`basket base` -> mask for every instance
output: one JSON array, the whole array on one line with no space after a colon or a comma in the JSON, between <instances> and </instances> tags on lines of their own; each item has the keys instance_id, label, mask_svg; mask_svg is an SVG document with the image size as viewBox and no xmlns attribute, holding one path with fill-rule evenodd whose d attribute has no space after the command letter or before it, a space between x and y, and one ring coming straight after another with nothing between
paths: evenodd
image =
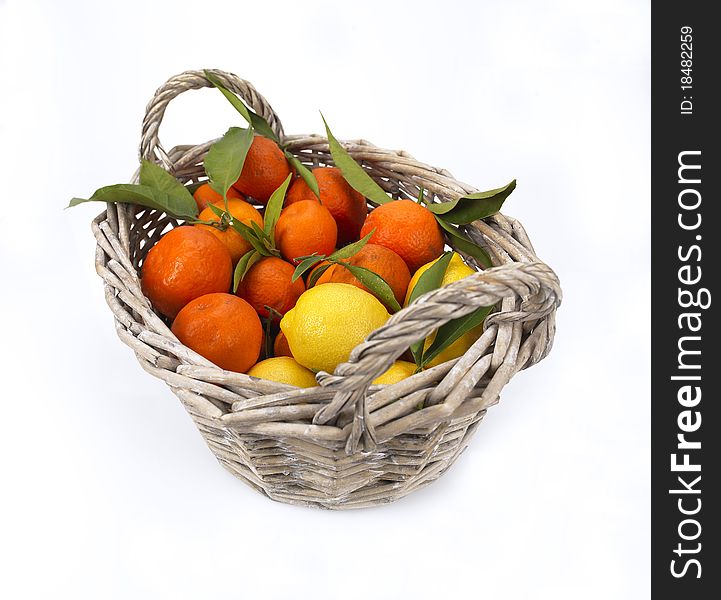
<instances>
[{"instance_id":1,"label":"basket base","mask_svg":"<svg viewBox=\"0 0 721 600\"><path fill-rule=\"evenodd\" d=\"M251 487L271 499L283 503L335 510L365 508L393 502L434 481L448 469L467 446L486 412L482 411L430 429L401 436L377 447L375 451L347 456L341 443L331 447L292 438L273 439L240 433L231 430L211 428L207 420L191 414L211 450L224 468Z\"/></svg>"}]
</instances>

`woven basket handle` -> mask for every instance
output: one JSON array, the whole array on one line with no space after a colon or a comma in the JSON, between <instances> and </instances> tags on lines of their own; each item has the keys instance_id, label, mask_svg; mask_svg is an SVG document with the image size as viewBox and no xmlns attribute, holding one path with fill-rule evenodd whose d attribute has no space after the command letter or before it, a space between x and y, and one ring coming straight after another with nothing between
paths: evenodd
<instances>
[{"instance_id":1,"label":"woven basket handle","mask_svg":"<svg viewBox=\"0 0 721 600\"><path fill-rule=\"evenodd\" d=\"M411 344L423 340L437 328L450 320L466 315L480 307L495 305L504 298L515 297L522 300L520 311L496 313L487 318L486 325L501 322L513 322L539 319L549 314L561 303L561 291L558 278L551 268L541 262L512 263L482 271L424 295L411 305L392 316L385 325L371 333L366 340L353 350L348 362L338 365L333 375L321 372L318 378L322 385L339 389L332 401L317 412L313 424L326 424L332 422L347 407L354 407L354 419L346 448L349 453L355 452L362 437L366 448L373 448L376 442L366 405L366 392L372 381L386 371L392 364Z\"/></svg>"},{"instance_id":2,"label":"woven basket handle","mask_svg":"<svg viewBox=\"0 0 721 600\"><path fill-rule=\"evenodd\" d=\"M170 101L185 91L199 89L213 86L202 71L186 71L170 78L157 90L147 106L142 128L142 135L139 153L141 158L154 162L159 162L165 168L172 171L172 163L159 140L159 128L164 116L165 111ZM265 98L248 82L231 73L213 69L209 69L222 83L229 90L239 95L252 110L266 119L272 129L281 140L284 136L283 127L277 115Z\"/></svg>"}]
</instances>

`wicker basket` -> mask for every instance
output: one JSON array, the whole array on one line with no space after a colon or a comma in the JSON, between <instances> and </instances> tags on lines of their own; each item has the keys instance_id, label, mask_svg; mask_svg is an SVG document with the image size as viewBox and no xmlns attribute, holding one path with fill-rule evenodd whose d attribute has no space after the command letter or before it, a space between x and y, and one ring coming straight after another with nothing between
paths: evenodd
<instances>
[{"instance_id":1,"label":"wicker basket","mask_svg":"<svg viewBox=\"0 0 721 600\"><path fill-rule=\"evenodd\" d=\"M178 342L163 319L157 315L141 292L138 271L147 250L177 221L160 212L129 205L110 205L91 224L97 241L96 268L105 283L105 298L114 315L117 334L135 353L141 366L149 373L165 381L182 402L221 465L243 481L276 501L335 509L365 507L393 501L437 479L462 452L489 407L498 402L500 391L515 373L540 361L551 349L555 327L555 311L562 298L558 280L552 269L539 261L520 222L500 214L466 227L467 236L487 249L495 267L480 271L476 274L428 294L395 315L354 350L349 361L338 366L334 374L319 373L320 387L302 389L224 371ZM417 198L421 185L436 201L452 199L476 190L455 180L449 172L422 164L405 152L380 149L363 140L342 142L346 149L386 191L399 198ZM412 343L422 339L449 320L493 304L499 309L486 320L484 333L463 357L421 372L392 386L371 385ZM189 71L169 79L156 93L147 108L142 131L140 157L159 163L185 183L203 177L202 161L212 142L163 150L157 135L167 104L184 91L211 86L201 71ZM232 74L214 71L218 78L266 120L291 151L310 167L332 164L326 138L316 135L286 136L276 113L252 85Z\"/></svg>"}]
</instances>

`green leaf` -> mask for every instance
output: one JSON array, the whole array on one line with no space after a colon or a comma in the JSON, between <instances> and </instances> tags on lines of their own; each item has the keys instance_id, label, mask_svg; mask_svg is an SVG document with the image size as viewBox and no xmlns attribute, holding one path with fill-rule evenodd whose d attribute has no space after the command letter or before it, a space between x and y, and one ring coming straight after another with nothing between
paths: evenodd
<instances>
[{"instance_id":1,"label":"green leaf","mask_svg":"<svg viewBox=\"0 0 721 600\"><path fill-rule=\"evenodd\" d=\"M384 204L392 200L386 193L347 152L333 135L321 112L326 131L330 150L334 163L341 171L344 178L354 189L373 202L377 204Z\"/></svg>"},{"instance_id":2,"label":"green leaf","mask_svg":"<svg viewBox=\"0 0 721 600\"><path fill-rule=\"evenodd\" d=\"M327 260L335 261L347 259L352 257L366 245L375 231L375 228L358 241L348 245L336 251L329 256Z\"/></svg>"},{"instance_id":3,"label":"green leaf","mask_svg":"<svg viewBox=\"0 0 721 600\"><path fill-rule=\"evenodd\" d=\"M493 266L490 257L484 249L466 237L456 228L445 222L442 217L435 215L436 219L439 224L449 235L453 239L453 244L458 250L463 252L476 259L484 268L489 268Z\"/></svg>"},{"instance_id":4,"label":"green leaf","mask_svg":"<svg viewBox=\"0 0 721 600\"><path fill-rule=\"evenodd\" d=\"M268 235L256 222L251 220L250 225L254 232L260 240L265 241L271 239Z\"/></svg>"},{"instance_id":5,"label":"green leaf","mask_svg":"<svg viewBox=\"0 0 721 600\"><path fill-rule=\"evenodd\" d=\"M463 196L455 200L439 203L430 203L426 207L436 215L442 215L446 223L465 224L493 215L499 211L505 200L516 187L516 179L504 187L484 192L477 192Z\"/></svg>"},{"instance_id":6,"label":"green leaf","mask_svg":"<svg viewBox=\"0 0 721 600\"><path fill-rule=\"evenodd\" d=\"M91 201L107 202L114 203L134 204L161 211L169 215L183 220L194 219L198 214L197 206L191 196L189 201L185 194L170 194L145 185L133 184L118 184L100 188L94 192L90 198L73 198L69 203L68 207Z\"/></svg>"},{"instance_id":7,"label":"green leaf","mask_svg":"<svg viewBox=\"0 0 721 600\"><path fill-rule=\"evenodd\" d=\"M415 363L417 367L421 367L423 363L422 364L424 341L425 340L415 343L410 346L410 350L413 357Z\"/></svg>"},{"instance_id":8,"label":"green leaf","mask_svg":"<svg viewBox=\"0 0 721 600\"><path fill-rule=\"evenodd\" d=\"M320 193L317 181L312 171L305 166L301 162L297 157L287 150L284 150L284 154L289 162L297 171L300 176L319 200L320 202Z\"/></svg>"},{"instance_id":9,"label":"green leaf","mask_svg":"<svg viewBox=\"0 0 721 600\"><path fill-rule=\"evenodd\" d=\"M482 307L463 317L448 322L439 328L432 343L422 355L422 365L426 365L440 354L444 350L464 334L482 323L488 315L493 309L493 307Z\"/></svg>"},{"instance_id":10,"label":"green leaf","mask_svg":"<svg viewBox=\"0 0 721 600\"><path fill-rule=\"evenodd\" d=\"M244 129L231 127L221 139L211 146L204 162L205 170L209 178L212 189L225 198L229 189L240 177L245 159L253 140L253 128Z\"/></svg>"},{"instance_id":11,"label":"green leaf","mask_svg":"<svg viewBox=\"0 0 721 600\"><path fill-rule=\"evenodd\" d=\"M268 256L275 255L279 256L279 252L276 247L273 239L254 221L250 221L250 227L255 237L265 250L264 255Z\"/></svg>"},{"instance_id":12,"label":"green leaf","mask_svg":"<svg viewBox=\"0 0 721 600\"><path fill-rule=\"evenodd\" d=\"M278 137L264 118L249 109L241 99L237 95L225 88L216 75L206 69L204 73L209 82L219 90L233 106L253 128L257 133L274 141L279 144Z\"/></svg>"},{"instance_id":13,"label":"green leaf","mask_svg":"<svg viewBox=\"0 0 721 600\"><path fill-rule=\"evenodd\" d=\"M250 124L250 117L248 109L242 101L232 92L231 92L222 84L217 76L208 70L204 70L204 74L210 83L220 91L246 120Z\"/></svg>"},{"instance_id":14,"label":"green leaf","mask_svg":"<svg viewBox=\"0 0 721 600\"><path fill-rule=\"evenodd\" d=\"M250 111L251 123L253 128L258 134L271 140L278 144L279 144L279 138L265 119L253 111Z\"/></svg>"},{"instance_id":15,"label":"green leaf","mask_svg":"<svg viewBox=\"0 0 721 600\"><path fill-rule=\"evenodd\" d=\"M424 294L440 287L444 276L453 254L452 252L447 251L430 267L422 273L412 291L406 304L409 305L419 297ZM422 340L411 345L410 349L415 361L418 366L422 366L422 360L424 341Z\"/></svg>"},{"instance_id":16,"label":"green leaf","mask_svg":"<svg viewBox=\"0 0 721 600\"><path fill-rule=\"evenodd\" d=\"M192 201L192 195L189 191L183 184L167 171L158 165L144 159L142 160L139 175L139 183L166 193L173 195L178 195L186 197Z\"/></svg>"},{"instance_id":17,"label":"green leaf","mask_svg":"<svg viewBox=\"0 0 721 600\"><path fill-rule=\"evenodd\" d=\"M267 203L264 215L264 231L272 240L274 237L274 228L282 209L286 193L293 174L289 174L282 184L272 193Z\"/></svg>"},{"instance_id":18,"label":"green leaf","mask_svg":"<svg viewBox=\"0 0 721 600\"><path fill-rule=\"evenodd\" d=\"M446 251L434 264L423 272L416 283L410 295L407 305L409 305L419 297L426 293L441 287L442 281L453 254L451 251Z\"/></svg>"},{"instance_id":19,"label":"green leaf","mask_svg":"<svg viewBox=\"0 0 721 600\"><path fill-rule=\"evenodd\" d=\"M234 271L233 286L233 292L237 291L240 282L245 276L252 266L263 257L261 254L254 250L250 250L241 257Z\"/></svg>"},{"instance_id":20,"label":"green leaf","mask_svg":"<svg viewBox=\"0 0 721 600\"><path fill-rule=\"evenodd\" d=\"M263 241L266 249L266 255L278 257L281 257L281 253L276 247L274 241L267 238Z\"/></svg>"},{"instance_id":21,"label":"green leaf","mask_svg":"<svg viewBox=\"0 0 721 600\"><path fill-rule=\"evenodd\" d=\"M369 269L344 262L338 262L337 264L349 270L351 274L357 278L368 290L379 298L387 308L394 312L400 311L401 307L397 301L389 284L380 276Z\"/></svg>"},{"instance_id":22,"label":"green leaf","mask_svg":"<svg viewBox=\"0 0 721 600\"><path fill-rule=\"evenodd\" d=\"M272 255L261 239L259 239L255 231L250 227L236 219L232 219L230 226L252 245L255 250L264 256L270 256Z\"/></svg>"},{"instance_id":23,"label":"green leaf","mask_svg":"<svg viewBox=\"0 0 721 600\"><path fill-rule=\"evenodd\" d=\"M311 273L308 279L306 287L309 288L314 286L318 280L323 274L327 270L336 263L328 263L318 267L313 271Z\"/></svg>"},{"instance_id":24,"label":"green leaf","mask_svg":"<svg viewBox=\"0 0 721 600\"><path fill-rule=\"evenodd\" d=\"M228 214L228 219L229 217L230 219L231 215L221 208L213 204L208 204L207 207L210 208L213 213L217 216L222 219L224 215Z\"/></svg>"},{"instance_id":25,"label":"green leaf","mask_svg":"<svg viewBox=\"0 0 721 600\"><path fill-rule=\"evenodd\" d=\"M314 255L305 258L298 264L292 276L292 282L295 282L299 278L309 269L326 258L324 255Z\"/></svg>"},{"instance_id":26,"label":"green leaf","mask_svg":"<svg viewBox=\"0 0 721 600\"><path fill-rule=\"evenodd\" d=\"M234 218L222 209L212 204L207 205L215 215L219 217L221 223L225 223L236 231L247 241L252 245L255 250L264 256L269 256L271 255L254 229Z\"/></svg>"},{"instance_id":27,"label":"green leaf","mask_svg":"<svg viewBox=\"0 0 721 600\"><path fill-rule=\"evenodd\" d=\"M266 250L266 255L275 255L279 256L280 254L276 247L275 243L273 238L266 233L255 221L251 221L250 224L253 231L256 235L259 241L262 243Z\"/></svg>"},{"instance_id":28,"label":"green leaf","mask_svg":"<svg viewBox=\"0 0 721 600\"><path fill-rule=\"evenodd\" d=\"M273 356L273 329L274 313L278 313L271 307L265 304L265 309L269 312L268 317L261 317L261 321L263 325L264 332L263 341L263 358L268 358Z\"/></svg>"}]
</instances>

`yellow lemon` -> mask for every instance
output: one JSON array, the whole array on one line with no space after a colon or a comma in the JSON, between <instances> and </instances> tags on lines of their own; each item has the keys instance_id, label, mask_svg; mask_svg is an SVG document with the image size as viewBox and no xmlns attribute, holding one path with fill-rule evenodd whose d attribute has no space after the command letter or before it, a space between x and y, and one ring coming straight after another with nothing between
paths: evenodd
<instances>
[{"instance_id":1,"label":"yellow lemon","mask_svg":"<svg viewBox=\"0 0 721 600\"><path fill-rule=\"evenodd\" d=\"M465 333L438 354L435 358L424 366L432 367L461 356L470 348L483 332L482 324ZM460 255L454 252L449 263L441 283L441 287L464 278L477 272L464 263ZM412 291L422 274L432 266L438 259L421 266L413 276L409 284L405 302L406 307ZM435 331L424 341L424 350L428 349L435 338Z\"/></svg>"},{"instance_id":2,"label":"yellow lemon","mask_svg":"<svg viewBox=\"0 0 721 600\"><path fill-rule=\"evenodd\" d=\"M413 375L416 369L416 365L410 362L401 360L396 360L387 371L373 381L372 384L378 384L389 385L394 384Z\"/></svg>"},{"instance_id":3,"label":"yellow lemon","mask_svg":"<svg viewBox=\"0 0 721 600\"><path fill-rule=\"evenodd\" d=\"M314 373L297 363L292 357L282 356L267 359L259 362L249 369L247 374L254 377L304 388L318 386Z\"/></svg>"},{"instance_id":4,"label":"yellow lemon","mask_svg":"<svg viewBox=\"0 0 721 600\"><path fill-rule=\"evenodd\" d=\"M329 283L309 289L300 296L294 308L287 312L281 321L280 327L285 335L294 358L303 366L315 372L322 370L332 373L339 363L347 361L353 348L363 341L372 331L383 325L390 316L386 309L380 301L368 292L352 285L339 283Z\"/></svg>"},{"instance_id":5,"label":"yellow lemon","mask_svg":"<svg viewBox=\"0 0 721 600\"><path fill-rule=\"evenodd\" d=\"M464 263L460 255L454 252L449 263L441 283L441 287L466 277L475 273L476 271ZM421 275L440 259L436 259L420 267L414 274L409 283L404 304L404 307L408 305L410 296Z\"/></svg>"}]
</instances>

